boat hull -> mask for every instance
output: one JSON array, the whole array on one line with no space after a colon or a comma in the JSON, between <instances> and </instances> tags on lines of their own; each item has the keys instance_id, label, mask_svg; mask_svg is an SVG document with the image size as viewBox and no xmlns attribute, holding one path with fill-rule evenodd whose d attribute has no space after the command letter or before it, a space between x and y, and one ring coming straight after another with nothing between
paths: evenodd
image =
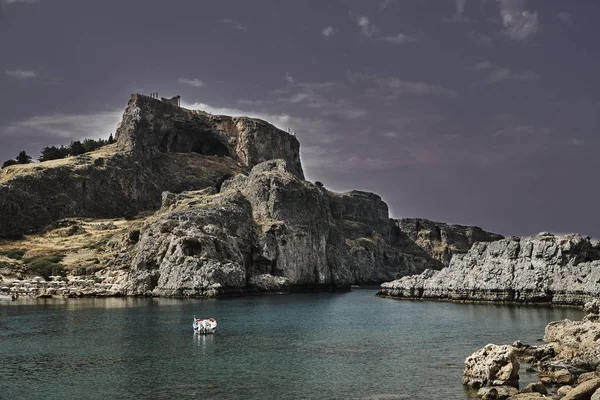
<instances>
[{"instance_id":1,"label":"boat hull","mask_svg":"<svg viewBox=\"0 0 600 400\"><path fill-rule=\"evenodd\" d=\"M193 326L194 332L200 334L211 334L215 333L217 326L216 320L212 319L194 319Z\"/></svg>"}]
</instances>

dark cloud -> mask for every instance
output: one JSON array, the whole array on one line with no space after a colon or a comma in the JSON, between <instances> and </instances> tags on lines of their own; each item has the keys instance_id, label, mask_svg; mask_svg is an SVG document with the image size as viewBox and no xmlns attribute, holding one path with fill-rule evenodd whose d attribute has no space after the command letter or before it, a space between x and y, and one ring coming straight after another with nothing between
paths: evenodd
<instances>
[{"instance_id":1,"label":"dark cloud","mask_svg":"<svg viewBox=\"0 0 600 400\"><path fill-rule=\"evenodd\" d=\"M541 0L366 2L361 0L292 2L227 0L212 2L146 0L87 2L56 0L25 4L0 0L0 87L4 95L0 101L0 162L25 149L36 158L42 147L83 138L108 137L115 129L130 92L158 92L166 97L181 94L183 105L219 114L251 115L297 133L307 177L335 190L363 189L381 193L395 217L416 216L457 223L473 224L505 234L531 234L540 231L579 232L600 237L600 216L596 210L600 191L595 183L600 169L598 122L600 85L596 71L600 68L599 29L592 16L600 12L597 2L570 2L559 5Z\"/></svg>"}]
</instances>

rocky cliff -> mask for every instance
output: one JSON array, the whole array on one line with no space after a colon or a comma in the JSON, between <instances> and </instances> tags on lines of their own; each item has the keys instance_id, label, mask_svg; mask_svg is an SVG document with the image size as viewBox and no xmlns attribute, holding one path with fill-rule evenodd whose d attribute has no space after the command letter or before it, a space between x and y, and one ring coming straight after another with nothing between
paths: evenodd
<instances>
[{"instance_id":1,"label":"rocky cliff","mask_svg":"<svg viewBox=\"0 0 600 400\"><path fill-rule=\"evenodd\" d=\"M288 170L300 179L304 178L300 160L299 143L295 136L285 132L262 120L245 117L234 117L210 114L199 110L190 110L141 95L132 95L115 135L117 151L123 154L132 154L138 160L151 160L157 155L167 153L192 153L210 156L228 157L246 166L251 167L267 160L278 159L285 159Z\"/></svg>"},{"instance_id":2,"label":"rocky cliff","mask_svg":"<svg viewBox=\"0 0 600 400\"><path fill-rule=\"evenodd\" d=\"M155 210L160 208L162 191L179 192L217 186L226 179L269 159L284 159L295 177L303 178L298 141L295 137L263 121L244 117L217 116L182 108L142 95L132 95L117 131L117 143L77 157L40 163L11 166L0 171L0 237L17 237L25 233L32 233L59 219L74 216L98 218L130 216L144 210Z\"/></svg>"},{"instance_id":3,"label":"rocky cliff","mask_svg":"<svg viewBox=\"0 0 600 400\"><path fill-rule=\"evenodd\" d=\"M355 283L375 282L419 272L436 265L433 259L416 246L416 253L396 245L386 204L377 195L361 192L337 194L298 178L282 160L272 160L258 165L247 175L240 174L224 182L218 193L215 189L177 194L164 193L162 210L151 220L137 230L121 236L108 245L118 255L105 272L107 280L125 294L136 294L170 296L213 296L251 291L284 291L299 289L343 288Z\"/></svg>"},{"instance_id":4,"label":"rocky cliff","mask_svg":"<svg viewBox=\"0 0 600 400\"><path fill-rule=\"evenodd\" d=\"M88 248L101 248L102 254L90 258L98 263L84 268L93 271L112 294L178 296L214 296L236 293L304 289L345 288L353 284L380 282L443 267L457 254L465 253L474 242L500 238L479 228L443 224L420 219L392 220L387 205L378 195L359 191L336 193L304 180L297 138L261 120L239 117L217 116L200 111L189 110L142 95L132 95L117 130L116 143L91 153L63 160L5 168L0 174L0 236L14 236L35 231L57 220L71 216L92 218L129 217L145 210L155 214L132 222L124 232L115 233L107 245L88 244ZM77 260L81 258L65 256L64 260Z\"/></svg>"},{"instance_id":5,"label":"rocky cliff","mask_svg":"<svg viewBox=\"0 0 600 400\"><path fill-rule=\"evenodd\" d=\"M474 243L481 242L488 242L503 239L504 237L498 234L487 232L478 227L457 225L452 225L419 218L403 218L395 221L395 226L399 229L415 244L420 247L443 265L448 266L453 255L467 253Z\"/></svg>"},{"instance_id":6,"label":"rocky cliff","mask_svg":"<svg viewBox=\"0 0 600 400\"><path fill-rule=\"evenodd\" d=\"M391 282L384 283L381 287L380 295L402 298L450 300L524 302L580 305L600 294L600 244L587 237L577 235L555 236L546 232L534 237L523 238L512 237L497 241L475 243L471 249L464 255L457 254L452 258L448 267L439 271L429 270L420 275L407 277Z\"/></svg>"}]
</instances>

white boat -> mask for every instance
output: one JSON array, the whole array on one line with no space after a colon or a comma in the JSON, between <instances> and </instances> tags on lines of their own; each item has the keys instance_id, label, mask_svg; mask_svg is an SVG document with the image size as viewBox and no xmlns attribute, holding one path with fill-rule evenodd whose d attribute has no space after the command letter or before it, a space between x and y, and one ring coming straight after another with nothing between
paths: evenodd
<instances>
[{"instance_id":1,"label":"white boat","mask_svg":"<svg viewBox=\"0 0 600 400\"><path fill-rule=\"evenodd\" d=\"M15 296L14 295L10 295L0 294L0 301L13 301L15 300Z\"/></svg>"},{"instance_id":2,"label":"white boat","mask_svg":"<svg viewBox=\"0 0 600 400\"><path fill-rule=\"evenodd\" d=\"M196 333L203 334L210 334L214 333L217 327L217 323L215 319L212 318L204 319L197 318L194 316L193 328Z\"/></svg>"}]
</instances>

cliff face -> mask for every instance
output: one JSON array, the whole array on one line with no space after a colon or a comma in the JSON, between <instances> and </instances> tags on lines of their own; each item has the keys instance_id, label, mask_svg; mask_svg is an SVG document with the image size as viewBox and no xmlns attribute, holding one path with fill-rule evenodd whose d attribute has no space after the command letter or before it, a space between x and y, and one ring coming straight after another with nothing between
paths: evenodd
<instances>
[{"instance_id":1,"label":"cliff face","mask_svg":"<svg viewBox=\"0 0 600 400\"><path fill-rule=\"evenodd\" d=\"M0 237L36 231L53 222L68 217L106 218L132 216L142 211L157 211L154 215L134 224L129 232L116 234L103 251L102 263L92 269L114 293L172 296L211 296L252 291L279 291L348 287L354 283L369 283L395 279L429 269L442 269L455 254L465 253L476 240L493 240L499 237L476 228L442 224L424 220L393 220L389 218L387 204L376 194L357 191L334 193L304 180L297 138L261 120L239 117L216 116L200 111L191 111L141 95L132 95L117 130L116 143L82 156L36 164L9 167L0 172Z\"/></svg>"},{"instance_id":2,"label":"cliff face","mask_svg":"<svg viewBox=\"0 0 600 400\"><path fill-rule=\"evenodd\" d=\"M504 238L503 236L493 233L487 232L478 227L474 227L458 225L453 225L416 218L404 218L396 221L396 226L416 244L438 261L445 266L448 266L453 255L467 253L474 243L496 241Z\"/></svg>"},{"instance_id":3,"label":"cliff face","mask_svg":"<svg viewBox=\"0 0 600 400\"><path fill-rule=\"evenodd\" d=\"M215 116L198 111L187 110L140 95L133 95L124 113L122 122L117 131L117 143L81 156L41 163L13 166L0 170L0 236L18 236L24 233L33 233L55 220L74 216L98 218L129 216L145 210L156 210L160 205L162 191L180 192L218 186L227 178L246 171L253 166L268 159L278 158L285 159L294 175L303 178L299 155L299 143L295 137L260 120Z\"/></svg>"},{"instance_id":4,"label":"cliff face","mask_svg":"<svg viewBox=\"0 0 600 400\"><path fill-rule=\"evenodd\" d=\"M582 304L600 294L600 244L580 235L569 235L558 237L551 234L544 233L534 237L524 238L513 237L489 243L476 243L465 255L455 255L450 262L450 266L439 271L426 271L421 275L402 278L396 281L384 283L380 291L381 295L403 298L413 298L482 301L535 302L555 304Z\"/></svg>"},{"instance_id":5,"label":"cliff face","mask_svg":"<svg viewBox=\"0 0 600 400\"><path fill-rule=\"evenodd\" d=\"M188 192L180 195L165 194L162 207L156 219L143 226L138 233L123 236L112 243L112 252L128 255L116 260L109 270L116 271L108 281L118 285L123 293L177 296L210 296L251 291L284 291L297 288L347 287L351 284L378 281L420 272L434 265L431 258L421 251L416 254L393 244L386 204L377 195L361 192L333 193L296 177L281 159L258 164L248 175L239 175L223 183L219 194L215 191Z\"/></svg>"},{"instance_id":6,"label":"cliff face","mask_svg":"<svg viewBox=\"0 0 600 400\"><path fill-rule=\"evenodd\" d=\"M284 159L290 172L301 179L305 178L300 161L299 143L295 136L282 131L265 121L244 117L234 117L213 115L197 110L189 110L142 95L134 95L130 100L122 120L116 132L117 150L123 153L130 153L143 160L148 159L162 153L193 153L216 156L227 156L249 167L271 159Z\"/></svg>"}]
</instances>

